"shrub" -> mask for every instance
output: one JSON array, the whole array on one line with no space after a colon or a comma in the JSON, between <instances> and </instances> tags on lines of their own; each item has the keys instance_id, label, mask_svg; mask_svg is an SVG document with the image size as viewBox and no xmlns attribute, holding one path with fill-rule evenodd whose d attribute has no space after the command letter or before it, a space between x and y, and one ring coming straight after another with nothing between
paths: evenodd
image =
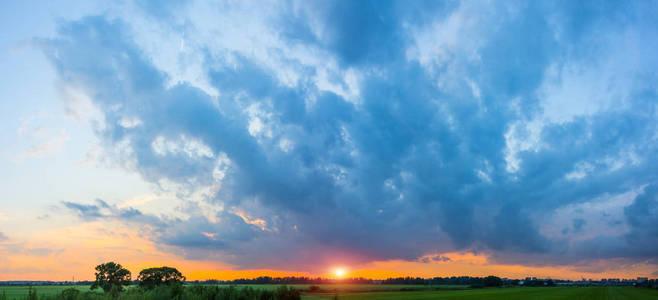
<instances>
[{"instance_id":1,"label":"shrub","mask_svg":"<svg viewBox=\"0 0 658 300\"><path fill-rule=\"evenodd\" d=\"M74 288L70 288L63 290L60 294L60 299L65 300L74 300L78 299L80 292L78 289Z\"/></svg>"},{"instance_id":2,"label":"shrub","mask_svg":"<svg viewBox=\"0 0 658 300\"><path fill-rule=\"evenodd\" d=\"M31 286L30 285L28 292L27 300L38 300L38 297L36 289Z\"/></svg>"},{"instance_id":3,"label":"shrub","mask_svg":"<svg viewBox=\"0 0 658 300\"><path fill-rule=\"evenodd\" d=\"M295 289L291 287L290 288L284 285L285 286L280 286L275 292L275 299L280 300L300 300L301 296L299 290Z\"/></svg>"}]
</instances>

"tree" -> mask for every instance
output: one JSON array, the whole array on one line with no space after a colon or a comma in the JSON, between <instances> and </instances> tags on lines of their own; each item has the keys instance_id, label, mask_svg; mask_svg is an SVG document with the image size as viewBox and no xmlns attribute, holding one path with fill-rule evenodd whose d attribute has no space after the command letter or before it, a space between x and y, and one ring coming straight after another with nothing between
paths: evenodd
<instances>
[{"instance_id":1,"label":"tree","mask_svg":"<svg viewBox=\"0 0 658 300\"><path fill-rule=\"evenodd\" d=\"M107 262L99 265L95 267L96 273L95 272L96 279L94 283L92 284L91 289L102 288L106 293L108 292L117 293L123 290L123 286L130 284L131 278L131 272L124 268L120 264L113 262Z\"/></svg>"},{"instance_id":2,"label":"tree","mask_svg":"<svg viewBox=\"0 0 658 300\"><path fill-rule=\"evenodd\" d=\"M169 285L180 284L185 281L185 277L175 268L165 266L161 267L155 268L150 268L140 271L138 278L139 282L139 286L147 289L151 289L157 286L164 285Z\"/></svg>"},{"instance_id":3,"label":"tree","mask_svg":"<svg viewBox=\"0 0 658 300\"><path fill-rule=\"evenodd\" d=\"M488 276L484 278L483 282L484 286L489 287L497 287L502 286L503 283L501 278L500 278L496 276Z\"/></svg>"}]
</instances>

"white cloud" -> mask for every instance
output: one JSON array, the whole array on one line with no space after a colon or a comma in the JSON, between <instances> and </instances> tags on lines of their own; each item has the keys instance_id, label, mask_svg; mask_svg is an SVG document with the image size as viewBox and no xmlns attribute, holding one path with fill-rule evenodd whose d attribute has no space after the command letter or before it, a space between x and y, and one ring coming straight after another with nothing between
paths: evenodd
<instances>
[{"instance_id":1,"label":"white cloud","mask_svg":"<svg viewBox=\"0 0 658 300\"><path fill-rule=\"evenodd\" d=\"M56 154L62 150L67 142L69 141L70 137L66 130L61 128L57 129L50 128L46 126L43 119L33 118L24 119L17 131L19 137L24 139L27 142L28 148L14 157L15 161L20 161L31 158L41 158L47 156Z\"/></svg>"}]
</instances>

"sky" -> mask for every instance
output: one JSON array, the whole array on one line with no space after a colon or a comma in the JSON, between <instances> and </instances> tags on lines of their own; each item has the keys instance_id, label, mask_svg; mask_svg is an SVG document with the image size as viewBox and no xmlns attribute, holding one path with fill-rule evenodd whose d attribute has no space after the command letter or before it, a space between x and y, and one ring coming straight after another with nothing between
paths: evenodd
<instances>
[{"instance_id":1,"label":"sky","mask_svg":"<svg viewBox=\"0 0 658 300\"><path fill-rule=\"evenodd\" d=\"M559 278L658 277L658 64L658 1L147 1L3 1L0 5L0 212L0 280L53 280L92 279L95 264L115 260L136 273L144 267L167 265L179 268L190 279L229 279L267 275L332 276L339 267L350 277L489 275L516 278L529 276Z\"/></svg>"}]
</instances>

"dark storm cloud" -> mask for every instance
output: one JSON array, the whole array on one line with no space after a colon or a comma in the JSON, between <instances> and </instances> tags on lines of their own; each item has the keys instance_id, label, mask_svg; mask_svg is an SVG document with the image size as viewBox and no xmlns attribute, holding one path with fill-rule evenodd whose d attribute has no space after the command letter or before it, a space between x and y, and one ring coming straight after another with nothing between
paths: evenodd
<instances>
[{"instance_id":1,"label":"dark storm cloud","mask_svg":"<svg viewBox=\"0 0 658 300\"><path fill-rule=\"evenodd\" d=\"M594 258L656 259L656 233L639 229L656 224L655 194L656 116L655 59L638 55L640 62L611 75L597 67L616 62L604 53L618 50L610 38L656 33L642 8L630 5L609 13L595 8L511 2L476 5L468 2L446 5L380 1L359 2L303 3L303 8L272 19L284 44L303 45L338 62L332 81L345 88L351 83L342 78L349 70L357 72L358 93L354 99L320 87L316 79L323 66L307 64L293 55L278 62L299 75L294 83L283 83L274 64L240 51L203 47L204 77L218 93L216 97L188 83L168 83L169 75L157 68L135 42L129 24L96 16L62 24L55 39L39 41L63 84L82 90L103 113L104 122L96 132L115 160L154 184L166 179L192 190L220 184L205 204L223 208L210 221L199 206L188 206L185 219L147 215L135 209L119 209L100 201L92 205L67 202L63 204L84 219L111 218L152 225L152 239L192 257L214 257L243 266L312 266L338 259L348 262L393 259L415 260L424 255L464 249L490 252L497 261L528 264L569 263ZM596 237L583 241L567 236L588 228L591 220L571 218L556 229L573 228L557 236L547 234L546 221L559 209L648 186L623 213L632 230L624 236L595 232ZM576 114L566 120L551 120L546 103L551 93L567 85L573 68L580 77L588 70L605 75L638 78L627 85L612 79L610 84L624 97L609 100L624 105ZM568 91L555 97L575 97L560 110L567 115L584 100L595 106L604 100L580 97L579 91ZM635 42L635 51L648 54L658 49L654 43ZM608 83L592 86L592 90L609 88ZM429 32L429 42L420 40L424 32ZM582 87L592 82L576 77ZM126 120L140 120L128 126Z\"/></svg>"}]
</instances>

